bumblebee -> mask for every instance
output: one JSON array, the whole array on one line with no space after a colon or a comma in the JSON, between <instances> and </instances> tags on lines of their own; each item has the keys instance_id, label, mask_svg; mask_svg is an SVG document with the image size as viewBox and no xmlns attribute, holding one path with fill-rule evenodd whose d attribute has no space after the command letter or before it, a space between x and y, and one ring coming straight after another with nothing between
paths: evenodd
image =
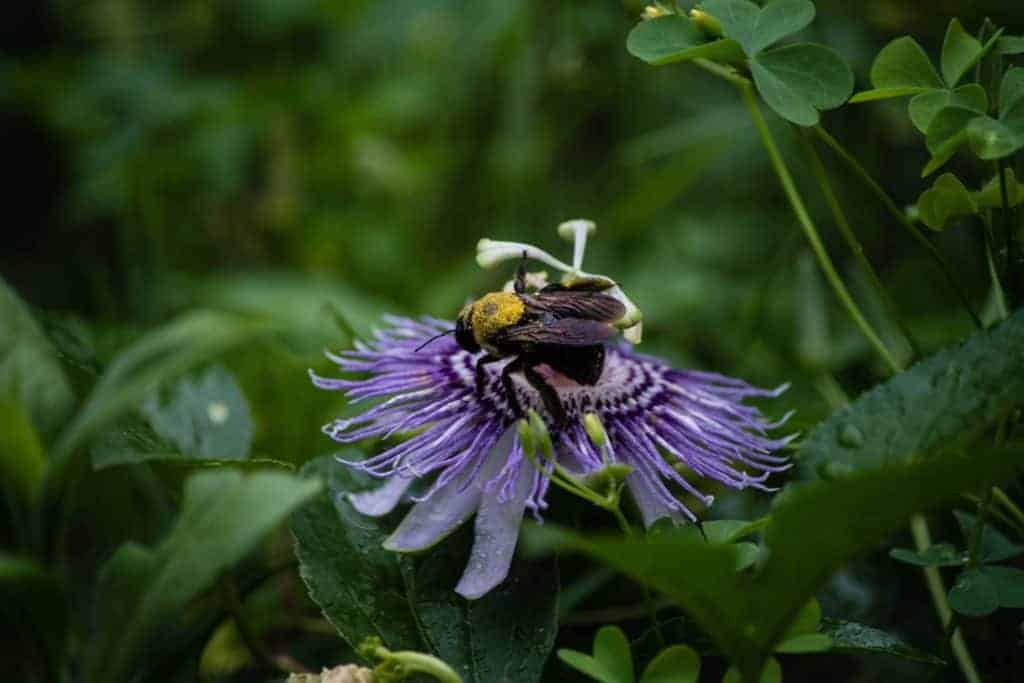
<instances>
[{"instance_id":1,"label":"bumblebee","mask_svg":"<svg viewBox=\"0 0 1024 683\"><path fill-rule=\"evenodd\" d=\"M604 369L605 350L604 343L617 334L617 325L626 314L626 306L618 299L600 292L609 287L603 282L584 281L573 285L549 284L532 293L527 293L525 257L513 280L513 290L488 293L465 306L458 316L454 333L457 343L466 351L475 353L483 349L486 353L475 363L476 390L482 394L487 378L484 366L511 357L515 358L503 368L500 379L509 404L516 416L523 414L516 392L512 375L519 372L538 392L545 407L559 426L567 422L566 412L555 390L536 368L543 364L581 385L595 385Z\"/></svg>"}]
</instances>

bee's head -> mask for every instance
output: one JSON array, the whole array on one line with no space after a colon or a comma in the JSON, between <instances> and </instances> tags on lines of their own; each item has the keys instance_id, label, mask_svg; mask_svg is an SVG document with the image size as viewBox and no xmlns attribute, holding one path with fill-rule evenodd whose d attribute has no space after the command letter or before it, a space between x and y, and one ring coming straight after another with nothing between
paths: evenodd
<instances>
[{"instance_id":1,"label":"bee's head","mask_svg":"<svg viewBox=\"0 0 1024 683\"><path fill-rule=\"evenodd\" d=\"M472 321L474 303L469 303L460 312L456 321L455 334L455 338L460 347L470 353L474 353L480 350L480 346L475 337L473 332Z\"/></svg>"}]
</instances>

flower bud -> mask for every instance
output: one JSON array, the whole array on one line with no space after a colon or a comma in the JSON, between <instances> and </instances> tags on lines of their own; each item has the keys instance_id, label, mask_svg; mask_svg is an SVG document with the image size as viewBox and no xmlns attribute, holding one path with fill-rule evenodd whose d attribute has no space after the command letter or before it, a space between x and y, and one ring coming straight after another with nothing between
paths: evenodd
<instances>
[{"instance_id":1,"label":"flower bud","mask_svg":"<svg viewBox=\"0 0 1024 683\"><path fill-rule=\"evenodd\" d=\"M706 35L713 38L719 38L723 37L723 28L719 20L702 10L694 8L690 11L689 15L692 22Z\"/></svg>"}]
</instances>

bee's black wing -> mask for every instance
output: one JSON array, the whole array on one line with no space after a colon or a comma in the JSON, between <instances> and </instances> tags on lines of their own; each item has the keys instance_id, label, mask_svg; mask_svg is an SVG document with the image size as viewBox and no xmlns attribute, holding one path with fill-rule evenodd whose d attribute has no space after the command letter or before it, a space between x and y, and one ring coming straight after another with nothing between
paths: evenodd
<instances>
[{"instance_id":1,"label":"bee's black wing","mask_svg":"<svg viewBox=\"0 0 1024 683\"><path fill-rule=\"evenodd\" d=\"M621 318L625 313L625 306L618 299L596 292L557 288L557 286L551 286L539 292L520 296L529 312L541 317L547 314L556 318L577 319L592 321L612 322Z\"/></svg>"},{"instance_id":2,"label":"bee's black wing","mask_svg":"<svg viewBox=\"0 0 1024 683\"><path fill-rule=\"evenodd\" d=\"M494 341L498 344L520 344L574 346L589 346L601 344L618 334L616 328L604 322L579 318L564 318L548 322L538 321L510 326L496 333Z\"/></svg>"}]
</instances>

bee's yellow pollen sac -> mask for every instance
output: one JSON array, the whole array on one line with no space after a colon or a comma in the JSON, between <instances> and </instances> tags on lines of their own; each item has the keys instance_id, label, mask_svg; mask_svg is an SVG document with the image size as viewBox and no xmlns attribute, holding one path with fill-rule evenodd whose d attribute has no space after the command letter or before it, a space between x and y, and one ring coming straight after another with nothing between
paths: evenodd
<instances>
[{"instance_id":1,"label":"bee's yellow pollen sac","mask_svg":"<svg viewBox=\"0 0 1024 683\"><path fill-rule=\"evenodd\" d=\"M477 337L485 339L499 330L516 323L520 320L525 310L525 306L516 294L509 292L495 292L484 295L474 305L472 319L473 331Z\"/></svg>"}]
</instances>

